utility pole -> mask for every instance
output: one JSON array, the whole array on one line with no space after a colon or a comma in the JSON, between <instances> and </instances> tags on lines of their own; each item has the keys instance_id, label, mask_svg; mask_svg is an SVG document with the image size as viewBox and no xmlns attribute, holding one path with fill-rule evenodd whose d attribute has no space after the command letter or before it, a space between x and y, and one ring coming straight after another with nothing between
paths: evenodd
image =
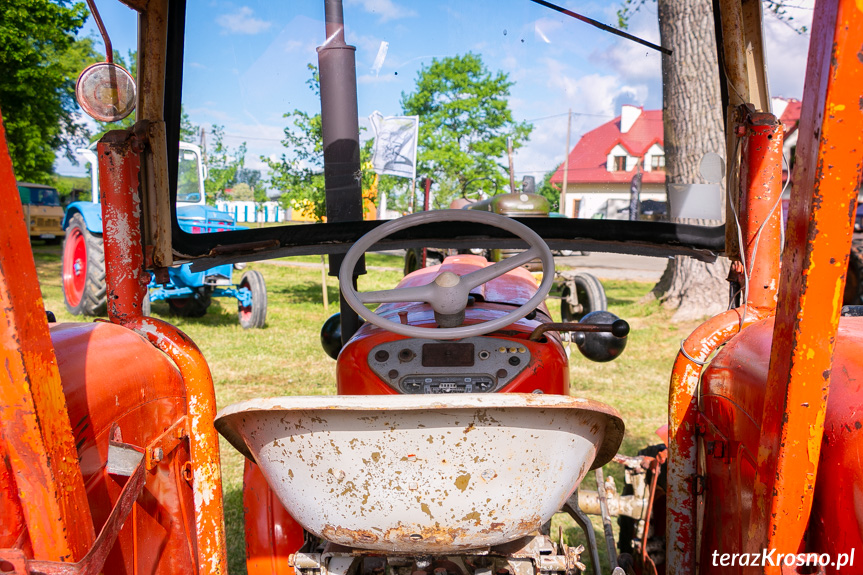
<instances>
[{"instance_id":1,"label":"utility pole","mask_svg":"<svg viewBox=\"0 0 863 575\"><path fill-rule=\"evenodd\" d=\"M510 187L511 193L515 193L514 175L513 154L513 143L511 138L507 138L507 143L509 163L509 171Z\"/></svg>"},{"instance_id":2,"label":"utility pole","mask_svg":"<svg viewBox=\"0 0 863 575\"><path fill-rule=\"evenodd\" d=\"M568 123L566 141L565 159L564 162L563 179L559 202L558 211L562 214L566 215L565 203L565 199L567 191L568 177L568 163L570 152L571 120L572 114L570 107L568 114ZM573 214L573 217L577 217L579 214Z\"/></svg>"}]
</instances>

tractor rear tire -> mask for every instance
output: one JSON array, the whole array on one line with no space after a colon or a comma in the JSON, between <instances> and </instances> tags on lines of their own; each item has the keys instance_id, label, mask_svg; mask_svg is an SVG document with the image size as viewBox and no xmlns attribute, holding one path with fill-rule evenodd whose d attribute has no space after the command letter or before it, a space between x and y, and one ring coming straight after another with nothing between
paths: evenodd
<instances>
[{"instance_id":1,"label":"tractor rear tire","mask_svg":"<svg viewBox=\"0 0 863 575\"><path fill-rule=\"evenodd\" d=\"M211 303L211 297L209 292L203 289L199 289L193 297L181 298L171 298L167 299L170 311L174 315L179 317L196 318L204 317Z\"/></svg>"},{"instance_id":2,"label":"tractor rear tire","mask_svg":"<svg viewBox=\"0 0 863 575\"><path fill-rule=\"evenodd\" d=\"M607 298L601 282L591 274L582 272L574 275L572 282L567 282L562 289L561 312L562 322L580 321L585 315L594 311L607 311ZM581 312L576 312L574 307L566 301L571 295L571 287L574 283L576 300L582 307Z\"/></svg>"},{"instance_id":3,"label":"tractor rear tire","mask_svg":"<svg viewBox=\"0 0 863 575\"><path fill-rule=\"evenodd\" d=\"M239 285L240 289L245 288L251 290L252 302L251 306L245 307L238 301L238 310L239 322L244 329L259 329L264 327L266 322L267 306L267 292L264 278L258 271L250 270L243 274Z\"/></svg>"},{"instance_id":4,"label":"tractor rear tire","mask_svg":"<svg viewBox=\"0 0 863 575\"><path fill-rule=\"evenodd\" d=\"M106 286L105 263L102 234L90 233L81 214L75 214L69 221L63 247L62 269L61 276L66 309L73 315L97 316L106 314Z\"/></svg>"}]
</instances>

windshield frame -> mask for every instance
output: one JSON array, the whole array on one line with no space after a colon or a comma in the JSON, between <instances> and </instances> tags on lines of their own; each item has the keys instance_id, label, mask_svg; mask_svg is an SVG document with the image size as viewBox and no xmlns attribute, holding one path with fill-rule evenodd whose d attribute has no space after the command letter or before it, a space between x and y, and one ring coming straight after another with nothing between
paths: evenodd
<instances>
[{"instance_id":1,"label":"windshield frame","mask_svg":"<svg viewBox=\"0 0 863 575\"><path fill-rule=\"evenodd\" d=\"M168 167L173 251L180 261L196 261L192 268L199 270L226 263L246 262L296 255L345 253L356 240L386 220L335 222L289 225L199 234L191 234L181 229L176 214L177 182L179 155L168 154ZM579 250L665 257L683 255L710 262L726 250L726 225L702 226L664 222L535 218L516 218L544 238L551 249ZM399 232L377 245L375 249L391 249L436 246L443 248L517 248L523 245L506 232L485 226L477 226L465 234L464 226L447 222ZM185 2L174 2L169 13L164 104L168 149L178 149L180 133L185 20ZM725 85L725 75L720 65L720 85ZM727 94L723 93L723 108L727 102ZM350 200L361 203L361 196ZM325 173L328 168L325 155Z\"/></svg>"}]
</instances>

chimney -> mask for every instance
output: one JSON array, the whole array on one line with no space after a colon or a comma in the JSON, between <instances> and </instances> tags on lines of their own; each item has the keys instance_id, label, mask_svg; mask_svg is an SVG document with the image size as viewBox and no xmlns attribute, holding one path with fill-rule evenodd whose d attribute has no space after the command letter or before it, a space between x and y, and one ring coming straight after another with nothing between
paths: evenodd
<instances>
[{"instance_id":1,"label":"chimney","mask_svg":"<svg viewBox=\"0 0 863 575\"><path fill-rule=\"evenodd\" d=\"M777 97L773 97L771 100L772 113L778 118L781 118L790 101L783 98Z\"/></svg>"},{"instance_id":2,"label":"chimney","mask_svg":"<svg viewBox=\"0 0 863 575\"><path fill-rule=\"evenodd\" d=\"M632 127L642 112L642 108L630 105L623 105L621 111L620 129L622 133L627 133Z\"/></svg>"}]
</instances>

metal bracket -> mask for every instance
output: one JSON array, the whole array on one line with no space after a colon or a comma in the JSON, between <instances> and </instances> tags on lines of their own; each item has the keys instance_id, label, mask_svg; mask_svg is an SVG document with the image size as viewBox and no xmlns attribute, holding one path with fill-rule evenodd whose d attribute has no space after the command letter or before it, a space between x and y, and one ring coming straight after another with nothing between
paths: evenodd
<instances>
[{"instance_id":1,"label":"metal bracket","mask_svg":"<svg viewBox=\"0 0 863 575\"><path fill-rule=\"evenodd\" d=\"M590 520L587 516L580 508L578 504L578 490L577 488L564 505L563 508L581 528L587 540L589 553L594 575L602 575L600 567L598 550L593 526Z\"/></svg>"},{"instance_id":2,"label":"metal bracket","mask_svg":"<svg viewBox=\"0 0 863 575\"><path fill-rule=\"evenodd\" d=\"M9 548L7 549L0 549L0 568L3 574L20 575L30 574L26 564L26 558L22 550L17 548Z\"/></svg>"},{"instance_id":3,"label":"metal bracket","mask_svg":"<svg viewBox=\"0 0 863 575\"><path fill-rule=\"evenodd\" d=\"M703 495L706 489L706 479L707 479L705 475L696 475L693 480L694 490L695 495L699 496Z\"/></svg>"},{"instance_id":4,"label":"metal bracket","mask_svg":"<svg viewBox=\"0 0 863 575\"><path fill-rule=\"evenodd\" d=\"M189 436L187 425L187 416L182 416L160 435L148 445L145 452L146 462L146 468L148 471L153 469L171 452L178 446L183 439Z\"/></svg>"},{"instance_id":5,"label":"metal bracket","mask_svg":"<svg viewBox=\"0 0 863 575\"><path fill-rule=\"evenodd\" d=\"M18 575L97 575L101 573L109 553L112 548L121 529L145 486L146 480L144 458L140 457L137 465L122 490L107 520L92 547L84 557L76 563L34 560L24 560L22 551L15 549L0 550L0 561L10 562L14 570L3 572ZM126 444L119 444L125 453L134 452L140 454L134 446Z\"/></svg>"}]
</instances>

